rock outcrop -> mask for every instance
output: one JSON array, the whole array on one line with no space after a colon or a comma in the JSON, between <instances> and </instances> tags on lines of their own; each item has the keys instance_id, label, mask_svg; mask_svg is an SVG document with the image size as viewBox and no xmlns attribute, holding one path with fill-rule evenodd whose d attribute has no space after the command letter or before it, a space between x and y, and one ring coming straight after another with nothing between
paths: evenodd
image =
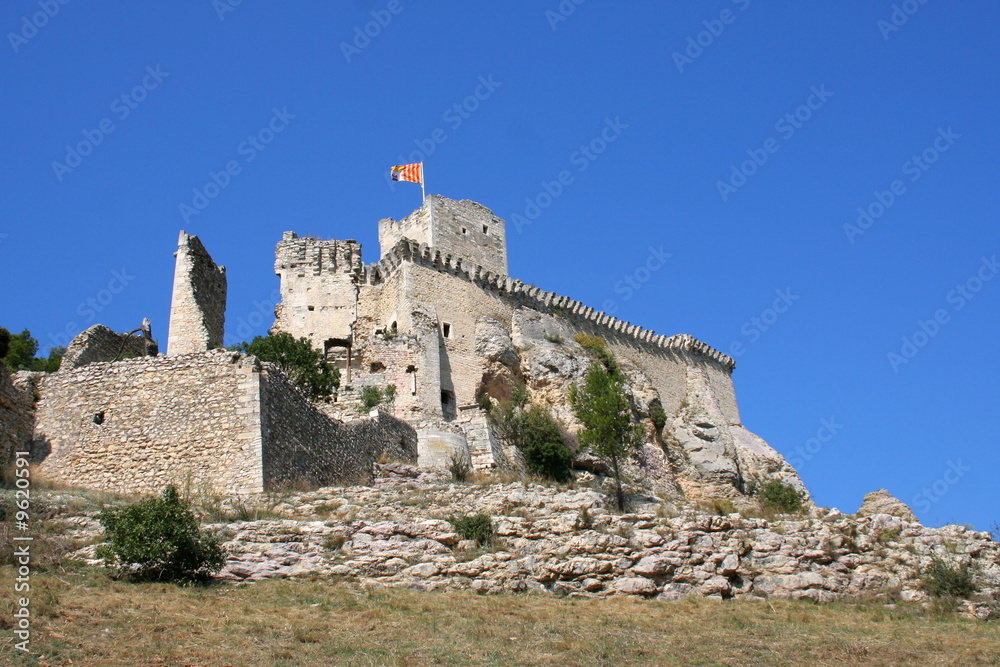
<instances>
[{"instance_id":1,"label":"rock outcrop","mask_svg":"<svg viewBox=\"0 0 1000 667\"><path fill-rule=\"evenodd\" d=\"M874 492L866 494L862 505L857 512L857 516L861 517L885 514L900 518L910 522L916 522L917 518L906 504L894 497L885 488Z\"/></svg>"},{"instance_id":2,"label":"rock outcrop","mask_svg":"<svg viewBox=\"0 0 1000 667\"><path fill-rule=\"evenodd\" d=\"M819 602L858 597L919 602L927 599L920 576L935 557L972 568L979 593L966 607L983 619L995 612L1000 592L1000 545L987 534L958 526L930 528L883 513L858 519L830 509L776 521L730 515L718 516L657 504L640 505L632 514L615 515L607 507L614 502L603 490L582 486L561 489L533 484L452 485L440 475L404 465L382 466L374 487L329 488L284 497L279 504L266 507L283 518L212 525L225 534L230 557L220 577L234 581L254 581L276 577L337 576L366 585L434 589L465 589L483 593L533 591L585 597L627 595L673 600L693 595L721 599L766 598L810 599ZM444 517L489 513L499 536L492 544L479 546L460 537ZM76 554L92 560L94 545ZM89 531L97 531L96 522L87 518Z\"/></svg>"}]
</instances>

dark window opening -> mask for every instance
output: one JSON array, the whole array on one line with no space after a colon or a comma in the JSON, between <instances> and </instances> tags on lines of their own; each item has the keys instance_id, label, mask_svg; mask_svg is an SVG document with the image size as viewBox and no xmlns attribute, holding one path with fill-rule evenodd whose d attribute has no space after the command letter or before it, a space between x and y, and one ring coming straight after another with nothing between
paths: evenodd
<instances>
[{"instance_id":1,"label":"dark window opening","mask_svg":"<svg viewBox=\"0 0 1000 667\"><path fill-rule=\"evenodd\" d=\"M445 420L454 420L456 415L455 404L455 396L453 392L449 390L441 390L441 396L442 414Z\"/></svg>"},{"instance_id":2,"label":"dark window opening","mask_svg":"<svg viewBox=\"0 0 1000 667\"><path fill-rule=\"evenodd\" d=\"M443 323L442 325L443 335L445 338L449 338L450 336L451 329L451 325L448 323Z\"/></svg>"},{"instance_id":3,"label":"dark window opening","mask_svg":"<svg viewBox=\"0 0 1000 667\"><path fill-rule=\"evenodd\" d=\"M381 362L376 361L370 364L370 373L376 373L385 370L386 366Z\"/></svg>"},{"instance_id":4,"label":"dark window opening","mask_svg":"<svg viewBox=\"0 0 1000 667\"><path fill-rule=\"evenodd\" d=\"M488 227L487 225L483 225L483 233L486 234L488 233Z\"/></svg>"},{"instance_id":5,"label":"dark window opening","mask_svg":"<svg viewBox=\"0 0 1000 667\"><path fill-rule=\"evenodd\" d=\"M414 365L411 365L407 366L406 371L408 373L414 373L416 372L416 368Z\"/></svg>"},{"instance_id":6,"label":"dark window opening","mask_svg":"<svg viewBox=\"0 0 1000 667\"><path fill-rule=\"evenodd\" d=\"M315 307L313 306L309 306L307 307L308 311L314 311L315 309Z\"/></svg>"},{"instance_id":7,"label":"dark window opening","mask_svg":"<svg viewBox=\"0 0 1000 667\"><path fill-rule=\"evenodd\" d=\"M467 229L466 227L462 227L461 229L462 235L467 234Z\"/></svg>"},{"instance_id":8,"label":"dark window opening","mask_svg":"<svg viewBox=\"0 0 1000 667\"><path fill-rule=\"evenodd\" d=\"M105 411L100 411L95 414L93 418L93 422L98 425L104 424L105 416Z\"/></svg>"}]
</instances>

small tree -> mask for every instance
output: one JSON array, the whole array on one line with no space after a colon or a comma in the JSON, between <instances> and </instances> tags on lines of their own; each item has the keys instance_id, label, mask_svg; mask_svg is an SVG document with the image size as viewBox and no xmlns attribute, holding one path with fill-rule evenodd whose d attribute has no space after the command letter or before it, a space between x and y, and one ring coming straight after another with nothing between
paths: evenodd
<instances>
[{"instance_id":1,"label":"small tree","mask_svg":"<svg viewBox=\"0 0 1000 667\"><path fill-rule=\"evenodd\" d=\"M360 395L362 407L364 412L369 412L380 405L385 405L391 408L396 398L396 385L390 384L383 389L373 386L369 386L363 387Z\"/></svg>"},{"instance_id":2,"label":"small tree","mask_svg":"<svg viewBox=\"0 0 1000 667\"><path fill-rule=\"evenodd\" d=\"M802 510L803 503L803 495L792 486L779 479L772 479L760 488L760 497L765 508L785 513L796 513ZM752 490L756 492L756 487Z\"/></svg>"},{"instance_id":3,"label":"small tree","mask_svg":"<svg viewBox=\"0 0 1000 667\"><path fill-rule=\"evenodd\" d=\"M303 337L297 340L288 332L279 332L265 337L257 336L249 343L243 342L230 347L231 351L238 351L253 355L264 361L275 364L298 387L313 400L328 399L340 385L340 371L327 361L321 351L313 350L309 340Z\"/></svg>"},{"instance_id":4,"label":"small tree","mask_svg":"<svg viewBox=\"0 0 1000 667\"><path fill-rule=\"evenodd\" d=\"M22 370L33 371L56 372L59 368L67 348L60 346L55 346L51 348L47 357L35 357L39 347L38 341L31 335L29 330L25 329L19 334L11 334L7 329L0 327L0 362L5 363L12 374Z\"/></svg>"},{"instance_id":5,"label":"small tree","mask_svg":"<svg viewBox=\"0 0 1000 667\"><path fill-rule=\"evenodd\" d=\"M624 389L624 379L613 357L600 341L595 354L598 358L591 363L583 387L570 386L570 404L578 419L585 425L577 433L581 448L588 448L611 466L616 485L616 495L619 511L625 511L625 498L621 481L621 464L636 453L641 448L645 433L642 425L633 423L630 403Z\"/></svg>"},{"instance_id":6,"label":"small tree","mask_svg":"<svg viewBox=\"0 0 1000 667\"><path fill-rule=\"evenodd\" d=\"M160 498L150 498L124 507L104 509L99 516L108 544L98 549L97 555L104 560L106 566L115 570L119 576L126 576L141 580L166 581L189 581L206 579L225 564L225 551L216 537L201 531L198 521L179 496L176 487L169 485Z\"/></svg>"}]
</instances>

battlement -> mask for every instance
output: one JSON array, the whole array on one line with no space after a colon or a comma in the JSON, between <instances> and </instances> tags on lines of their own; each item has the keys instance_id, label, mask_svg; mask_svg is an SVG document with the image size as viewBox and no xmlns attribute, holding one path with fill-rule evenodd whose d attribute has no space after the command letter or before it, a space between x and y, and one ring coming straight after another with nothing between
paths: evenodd
<instances>
[{"instance_id":1,"label":"battlement","mask_svg":"<svg viewBox=\"0 0 1000 667\"><path fill-rule=\"evenodd\" d=\"M436 195L428 195L421 207L402 220L397 221L388 217L378 222L379 240L382 257L405 238L443 251L484 267L495 273L506 276L508 271L505 222L486 207L470 200L458 201Z\"/></svg>"},{"instance_id":2,"label":"battlement","mask_svg":"<svg viewBox=\"0 0 1000 667\"><path fill-rule=\"evenodd\" d=\"M587 306L576 300L550 292L498 273L427 245L403 239L385 253L379 262L366 267L364 281L372 285L384 282L406 261L469 281L484 289L509 297L520 305L544 312L553 313L586 322L603 329L611 334L629 339L647 348L673 351L712 361L729 373L735 369L735 361L729 356L685 333L672 336L660 335Z\"/></svg>"}]
</instances>

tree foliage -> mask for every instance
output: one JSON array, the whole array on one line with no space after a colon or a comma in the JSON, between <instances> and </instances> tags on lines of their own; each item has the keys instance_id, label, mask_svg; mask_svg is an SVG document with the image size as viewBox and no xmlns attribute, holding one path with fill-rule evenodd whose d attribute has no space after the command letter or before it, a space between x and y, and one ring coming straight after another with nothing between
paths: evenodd
<instances>
[{"instance_id":1,"label":"tree foliage","mask_svg":"<svg viewBox=\"0 0 1000 667\"><path fill-rule=\"evenodd\" d=\"M118 508L105 508L99 516L108 544L98 549L98 556L119 575L141 580L164 581L193 581L207 579L225 564L225 551L216 537L202 531L198 521L179 496L176 487L169 485L161 497L150 498Z\"/></svg>"},{"instance_id":2,"label":"tree foliage","mask_svg":"<svg viewBox=\"0 0 1000 667\"><path fill-rule=\"evenodd\" d=\"M593 352L596 358L590 365L584 384L580 387L572 386L570 390L570 402L575 415L585 426L576 433L582 449L588 449L610 465L615 479L617 503L620 511L625 510L625 499L621 481L621 463L636 454L641 447L645 436L645 431L641 424L633 423L631 405L624 388L624 378L611 352L606 349L600 338L589 347L581 343ZM579 334L576 341L581 342Z\"/></svg>"},{"instance_id":3,"label":"tree foliage","mask_svg":"<svg viewBox=\"0 0 1000 667\"><path fill-rule=\"evenodd\" d=\"M11 334L7 329L0 327L0 358L7 366L11 374L21 370L34 371L54 372L58 370L62 359L66 351L66 347L56 346L51 348L47 357L36 357L39 346L38 340L31 336L29 329L25 329L19 334Z\"/></svg>"},{"instance_id":4,"label":"tree foliage","mask_svg":"<svg viewBox=\"0 0 1000 667\"><path fill-rule=\"evenodd\" d=\"M286 332L280 332L263 337L257 335L251 343L243 342L230 347L231 351L238 351L253 355L264 361L273 363L284 373L308 396L315 400L329 398L340 385L340 371L326 360L322 352L314 349L306 338L295 339L292 335Z\"/></svg>"},{"instance_id":5,"label":"tree foliage","mask_svg":"<svg viewBox=\"0 0 1000 667\"><path fill-rule=\"evenodd\" d=\"M779 479L772 479L760 488L760 497L765 508L787 513L797 513L803 508L803 495L792 486Z\"/></svg>"}]
</instances>

